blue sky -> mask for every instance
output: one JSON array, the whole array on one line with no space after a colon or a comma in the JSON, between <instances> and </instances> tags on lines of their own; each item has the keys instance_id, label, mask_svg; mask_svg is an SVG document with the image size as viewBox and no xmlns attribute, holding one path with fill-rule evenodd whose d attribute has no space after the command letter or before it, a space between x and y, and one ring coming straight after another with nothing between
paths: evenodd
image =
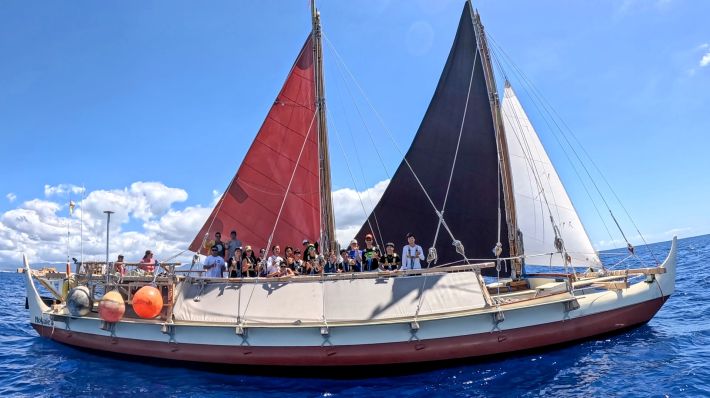
<instances>
[{"instance_id":1,"label":"blue sky","mask_svg":"<svg viewBox=\"0 0 710 398\"><path fill-rule=\"evenodd\" d=\"M103 251L101 211L113 205L121 210L114 227L116 249L135 255L150 247L166 258L184 248L238 167L311 27L307 0L254 2L214 1L204 3L182 2L3 1L0 9L0 264L14 264L22 250L45 261L60 261L65 257L67 225L71 231L70 250L78 251L78 213L67 219L66 198L81 200L76 186L86 186L84 252L97 258ZM710 104L710 3L684 0L568 1L480 1L473 3L480 9L487 31L537 87L593 157L649 241L710 233L708 194ZM325 33L397 140L405 149L415 133L434 90L453 38L464 1L319 1ZM331 127L352 154L368 143L367 129L376 137L384 137L384 130L337 64L333 48L325 43L327 89ZM331 136L334 187L342 204L337 222L344 238L364 216L352 188L376 199L389 175L377 161L352 164L355 180L350 177L335 136ZM613 246L573 174L564 168L565 155L539 125L538 129L598 249ZM384 139L385 169L392 173L402 156ZM637 234L624 220L629 237ZM354 104L364 113L361 121Z\"/></svg>"}]
</instances>

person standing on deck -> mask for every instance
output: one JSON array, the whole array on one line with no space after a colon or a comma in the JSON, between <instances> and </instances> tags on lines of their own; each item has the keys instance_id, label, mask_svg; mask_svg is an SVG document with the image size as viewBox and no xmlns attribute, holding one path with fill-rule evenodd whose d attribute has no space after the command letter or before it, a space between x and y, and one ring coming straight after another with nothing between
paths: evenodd
<instances>
[{"instance_id":1,"label":"person standing on deck","mask_svg":"<svg viewBox=\"0 0 710 398\"><path fill-rule=\"evenodd\" d=\"M230 233L230 240L226 243L226 247L227 255L226 260L229 261L229 259L233 258L236 249L241 247L242 245L241 241L237 238L237 231L233 229Z\"/></svg>"},{"instance_id":2,"label":"person standing on deck","mask_svg":"<svg viewBox=\"0 0 710 398\"><path fill-rule=\"evenodd\" d=\"M385 254L380 264L380 269L384 271L394 271L398 270L401 265L401 259L399 255L395 251L395 247L394 243L388 242L385 247Z\"/></svg>"},{"instance_id":3,"label":"person standing on deck","mask_svg":"<svg viewBox=\"0 0 710 398\"><path fill-rule=\"evenodd\" d=\"M273 245L271 251L272 249L272 255L267 259L266 264L266 274L271 275L277 273L279 270L280 265L283 261L283 259L280 255L280 245Z\"/></svg>"},{"instance_id":4,"label":"person standing on deck","mask_svg":"<svg viewBox=\"0 0 710 398\"><path fill-rule=\"evenodd\" d=\"M381 255L380 251L378 247L374 245L374 239L372 234L367 234L365 237L365 248L362 253L362 265L363 271L377 271L379 268L380 255Z\"/></svg>"},{"instance_id":5,"label":"person standing on deck","mask_svg":"<svg viewBox=\"0 0 710 398\"><path fill-rule=\"evenodd\" d=\"M219 251L216 245L211 248L211 253L205 260L203 267L205 271L205 277L212 278L219 278L223 277L223 271L225 266L225 262L223 257L219 255Z\"/></svg>"},{"instance_id":6,"label":"person standing on deck","mask_svg":"<svg viewBox=\"0 0 710 398\"><path fill-rule=\"evenodd\" d=\"M350 243L350 247L348 251L349 262L352 270L356 269L356 273L361 271L362 254L362 250L359 249L358 243L356 239L352 239Z\"/></svg>"},{"instance_id":7,"label":"person standing on deck","mask_svg":"<svg viewBox=\"0 0 710 398\"><path fill-rule=\"evenodd\" d=\"M417 245L415 241L415 236L412 232L407 234L408 245L404 245L402 256L402 261L403 263L401 268L402 270L415 269L421 269L421 263L425 258L421 246Z\"/></svg>"},{"instance_id":8,"label":"person standing on deck","mask_svg":"<svg viewBox=\"0 0 710 398\"><path fill-rule=\"evenodd\" d=\"M217 255L219 255L224 261L225 255L225 243L221 241L221 232L217 231L219 232L215 232L215 238L214 243L211 248L217 248Z\"/></svg>"}]
</instances>

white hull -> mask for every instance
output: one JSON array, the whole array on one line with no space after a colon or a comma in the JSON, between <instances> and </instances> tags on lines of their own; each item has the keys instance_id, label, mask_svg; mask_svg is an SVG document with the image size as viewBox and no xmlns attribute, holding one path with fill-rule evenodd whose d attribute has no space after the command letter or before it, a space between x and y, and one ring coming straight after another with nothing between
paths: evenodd
<instances>
[{"instance_id":1,"label":"white hull","mask_svg":"<svg viewBox=\"0 0 710 398\"><path fill-rule=\"evenodd\" d=\"M103 330L101 320L94 314L84 317L72 317L62 311L56 312L42 303L31 279L30 273L26 273L31 322L41 335L64 343L93 349L126 354L203 362L243 364L302 366L363 365L430 361L498 354L571 341L621 329L648 321L674 291L677 243L674 238L669 256L661 266L666 272L650 276L650 280L637 282L622 290L578 289L573 294L563 292L520 302L451 312L429 313L417 316L339 321L326 323L322 321L288 323L248 322L213 322L175 321L169 324L158 320L125 319ZM320 288L320 281L300 283L313 283L312 289ZM419 281L426 276L403 276Z\"/></svg>"}]
</instances>

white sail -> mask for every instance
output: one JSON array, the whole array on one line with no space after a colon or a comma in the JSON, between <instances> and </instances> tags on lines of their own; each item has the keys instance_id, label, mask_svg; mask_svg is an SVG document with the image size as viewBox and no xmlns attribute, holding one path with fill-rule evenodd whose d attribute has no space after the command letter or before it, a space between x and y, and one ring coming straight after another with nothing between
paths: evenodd
<instances>
[{"instance_id":1,"label":"white sail","mask_svg":"<svg viewBox=\"0 0 710 398\"><path fill-rule=\"evenodd\" d=\"M511 165L518 227L522 232L527 264L544 265L563 265L563 259L555 247L555 233L550 214L558 228L566 250L571 257L573 266L600 266L599 259L564 187L537 134L510 85L506 83L502 108L502 114ZM555 253L554 255L536 256L544 253Z\"/></svg>"}]
</instances>

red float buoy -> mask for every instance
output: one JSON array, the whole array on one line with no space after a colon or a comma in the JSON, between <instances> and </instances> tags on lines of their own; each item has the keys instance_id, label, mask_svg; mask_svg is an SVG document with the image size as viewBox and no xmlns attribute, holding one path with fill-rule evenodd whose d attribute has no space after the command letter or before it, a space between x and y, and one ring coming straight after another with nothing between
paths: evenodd
<instances>
[{"instance_id":1,"label":"red float buoy","mask_svg":"<svg viewBox=\"0 0 710 398\"><path fill-rule=\"evenodd\" d=\"M113 290L104 295L99 303L99 316L104 320L108 322L117 322L122 318L125 312L125 304L123 298L119 292L115 290Z\"/></svg>"},{"instance_id":2,"label":"red float buoy","mask_svg":"<svg viewBox=\"0 0 710 398\"><path fill-rule=\"evenodd\" d=\"M134 311L139 317L148 319L156 317L162 311L163 305L163 301L161 293L156 287L150 286L142 286L134 295L132 301Z\"/></svg>"}]
</instances>

